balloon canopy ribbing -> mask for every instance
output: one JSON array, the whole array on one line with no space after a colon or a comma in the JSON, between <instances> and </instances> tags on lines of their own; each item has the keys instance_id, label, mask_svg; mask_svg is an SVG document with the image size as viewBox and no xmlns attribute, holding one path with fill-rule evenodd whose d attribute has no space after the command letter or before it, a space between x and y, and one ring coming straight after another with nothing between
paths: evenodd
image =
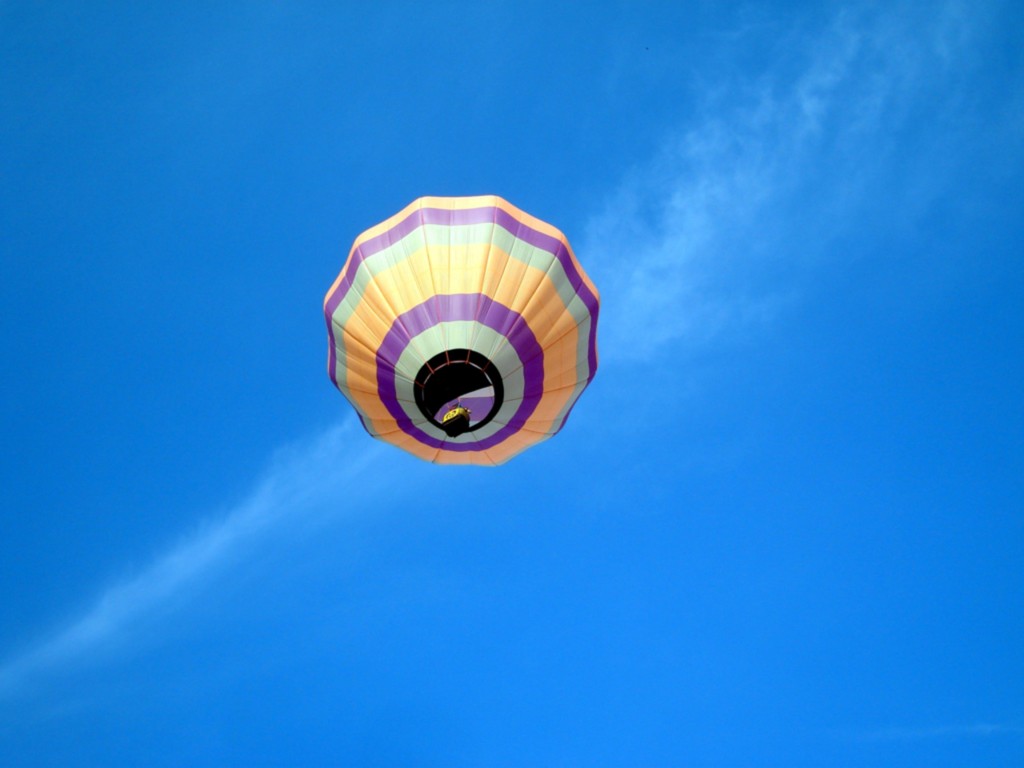
<instances>
[{"instance_id":1,"label":"balloon canopy ribbing","mask_svg":"<svg viewBox=\"0 0 1024 768\"><path fill-rule=\"evenodd\" d=\"M597 370L596 328L599 306L599 293L575 257L566 237L557 229L495 196L420 198L394 216L358 235L340 274L326 295L324 307L329 339L328 372L332 381L351 403L369 434L431 462L450 464L500 465L525 449L556 434Z\"/></svg>"}]
</instances>

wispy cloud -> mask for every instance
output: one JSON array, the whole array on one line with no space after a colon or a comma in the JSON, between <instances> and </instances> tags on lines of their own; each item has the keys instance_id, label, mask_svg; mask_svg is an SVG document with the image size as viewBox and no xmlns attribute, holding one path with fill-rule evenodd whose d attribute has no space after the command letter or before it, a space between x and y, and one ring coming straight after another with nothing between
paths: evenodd
<instances>
[{"instance_id":1,"label":"wispy cloud","mask_svg":"<svg viewBox=\"0 0 1024 768\"><path fill-rule=\"evenodd\" d=\"M659 157L635 169L588 222L582 247L603 291L603 349L605 360L647 358L668 342L683 350L764 324L792 299L799 272L820 262L826 250L879 197L905 208L911 195L926 199L929 185L943 185L941 156L899 190L899 158L915 151L914 142L938 142L951 130L942 118L955 112L965 92L959 73L973 45L970 20L962 3L949 2L936 7L914 8L906 4L840 12L824 28L791 30L777 35L777 65L754 79L713 82L698 89L701 116L667 139ZM925 134L906 134L908 124ZM730 45L744 46L742 35ZM940 154L939 146L921 150Z\"/></svg>"},{"instance_id":2,"label":"wispy cloud","mask_svg":"<svg viewBox=\"0 0 1024 768\"><path fill-rule=\"evenodd\" d=\"M602 353L609 362L650 355L669 343L686 349L767 322L791 299L793 271L818 259L826 242L840 234L847 213L862 203L908 140L897 135L925 99L931 108L954 109L959 92L955 73L972 43L963 4L950 1L937 9L842 12L823 29L797 30L778 39L786 64L750 82L718 82L701 89L702 117L668 138L659 156L633 171L588 222L581 249L603 293ZM0 662L0 696L17 692L30 677L81 658L112 642L148 614L180 595L284 520L323 507L325 500L343 498L342 488L383 449L350 421L283 453L240 505L207 523L134 576L104 591L88 611L37 645Z\"/></svg>"},{"instance_id":3,"label":"wispy cloud","mask_svg":"<svg viewBox=\"0 0 1024 768\"><path fill-rule=\"evenodd\" d=\"M14 695L32 676L88 656L130 630L133 625L178 596L281 523L309 517L326 508L338 510L338 499L353 498L348 487L382 451L382 445L367 438L353 417L319 435L283 449L244 500L228 512L209 521L134 576L105 590L85 613L38 644L0 663L0 697Z\"/></svg>"}]
</instances>

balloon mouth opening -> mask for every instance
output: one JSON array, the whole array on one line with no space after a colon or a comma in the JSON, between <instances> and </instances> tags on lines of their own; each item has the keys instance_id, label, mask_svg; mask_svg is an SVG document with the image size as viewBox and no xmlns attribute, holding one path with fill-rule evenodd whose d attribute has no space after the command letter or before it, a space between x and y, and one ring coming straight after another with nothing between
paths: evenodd
<instances>
[{"instance_id":1,"label":"balloon mouth opening","mask_svg":"<svg viewBox=\"0 0 1024 768\"><path fill-rule=\"evenodd\" d=\"M451 438L482 428L492 420L503 403L503 386L500 373L491 361L480 353L467 349L452 349L435 355L422 366L416 377L414 391L417 406L426 418Z\"/></svg>"}]
</instances>

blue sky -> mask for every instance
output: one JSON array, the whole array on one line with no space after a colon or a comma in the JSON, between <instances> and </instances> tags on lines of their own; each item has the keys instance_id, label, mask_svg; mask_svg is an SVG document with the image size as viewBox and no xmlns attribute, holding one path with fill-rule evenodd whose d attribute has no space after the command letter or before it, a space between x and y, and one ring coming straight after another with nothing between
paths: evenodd
<instances>
[{"instance_id":1,"label":"blue sky","mask_svg":"<svg viewBox=\"0 0 1024 768\"><path fill-rule=\"evenodd\" d=\"M0 539L0 763L5 765L706 766L1020 765L1024 754L1024 67L1021 11L1010 2L870 3L605 3L586 8L552 3L334 4L5 4L0 5L0 214L4 353ZM602 293L601 368L560 435L498 469L433 467L368 438L326 376L322 299L356 235L420 195L497 194L563 229Z\"/></svg>"}]
</instances>

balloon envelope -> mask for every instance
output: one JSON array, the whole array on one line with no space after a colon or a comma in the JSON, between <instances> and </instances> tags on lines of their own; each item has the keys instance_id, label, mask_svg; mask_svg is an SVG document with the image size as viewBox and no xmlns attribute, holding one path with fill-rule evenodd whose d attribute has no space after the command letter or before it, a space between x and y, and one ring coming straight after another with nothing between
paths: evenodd
<instances>
[{"instance_id":1,"label":"balloon envelope","mask_svg":"<svg viewBox=\"0 0 1024 768\"><path fill-rule=\"evenodd\" d=\"M501 464L528 447L557 433L597 369L596 329L599 295L560 231L495 196L445 198L425 197L357 237L342 272L326 294L324 306L329 338L328 371L333 382L352 404L369 434L436 463Z\"/></svg>"}]
</instances>

